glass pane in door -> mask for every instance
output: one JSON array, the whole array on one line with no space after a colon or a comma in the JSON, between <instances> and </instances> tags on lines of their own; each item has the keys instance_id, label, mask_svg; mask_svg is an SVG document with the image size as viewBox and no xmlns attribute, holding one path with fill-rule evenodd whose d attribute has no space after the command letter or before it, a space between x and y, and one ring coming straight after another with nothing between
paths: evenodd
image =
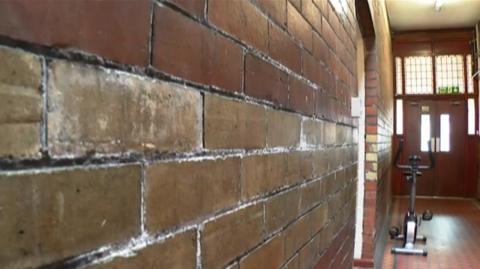
<instances>
[{"instance_id":1,"label":"glass pane in door","mask_svg":"<svg viewBox=\"0 0 480 269\"><path fill-rule=\"evenodd\" d=\"M450 115L448 114L441 114L440 117L440 151L443 152L449 152L450 150Z\"/></svg>"},{"instance_id":2,"label":"glass pane in door","mask_svg":"<svg viewBox=\"0 0 480 269\"><path fill-rule=\"evenodd\" d=\"M428 144L430 141L431 135L430 116L429 114L422 114L421 117L421 151L424 152L428 152Z\"/></svg>"}]
</instances>

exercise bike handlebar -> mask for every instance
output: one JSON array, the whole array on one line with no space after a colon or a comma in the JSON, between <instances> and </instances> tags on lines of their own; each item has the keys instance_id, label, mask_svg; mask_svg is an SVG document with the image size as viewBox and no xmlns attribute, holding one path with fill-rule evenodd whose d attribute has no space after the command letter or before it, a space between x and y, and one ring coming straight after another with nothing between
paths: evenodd
<instances>
[{"instance_id":1,"label":"exercise bike handlebar","mask_svg":"<svg viewBox=\"0 0 480 269\"><path fill-rule=\"evenodd\" d=\"M400 156L403 150L403 145L404 141L405 140L401 139L399 145L399 147L397 151L395 156L394 163L397 168L404 169L409 169L413 166L409 165L401 164L399 162ZM433 168L435 165L435 160L433 154L431 150L431 144L429 140L428 147L428 151L429 159L430 163L427 165L419 165L416 167L420 170L427 170Z\"/></svg>"}]
</instances>

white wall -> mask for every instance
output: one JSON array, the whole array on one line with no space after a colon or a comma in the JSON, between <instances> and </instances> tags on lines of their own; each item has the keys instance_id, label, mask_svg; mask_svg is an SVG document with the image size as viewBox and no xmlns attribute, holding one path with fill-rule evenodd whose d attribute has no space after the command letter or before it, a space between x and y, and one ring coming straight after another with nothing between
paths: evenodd
<instances>
[{"instance_id":1,"label":"white wall","mask_svg":"<svg viewBox=\"0 0 480 269\"><path fill-rule=\"evenodd\" d=\"M359 119L358 132L358 175L356 203L356 221L355 236L354 259L360 259L362 254L362 246L363 240L362 236L363 232L363 219L364 199L364 195L365 161L364 163L365 155L365 81L364 58L364 45L361 36L357 37L357 70L358 92L358 96L361 101L361 114Z\"/></svg>"}]
</instances>

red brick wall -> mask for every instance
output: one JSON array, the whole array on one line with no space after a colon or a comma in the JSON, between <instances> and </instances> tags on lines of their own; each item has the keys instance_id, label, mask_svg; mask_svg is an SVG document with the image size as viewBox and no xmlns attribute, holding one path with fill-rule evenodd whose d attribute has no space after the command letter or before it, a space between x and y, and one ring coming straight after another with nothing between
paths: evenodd
<instances>
[{"instance_id":1,"label":"red brick wall","mask_svg":"<svg viewBox=\"0 0 480 269\"><path fill-rule=\"evenodd\" d=\"M366 95L366 139L365 150L366 154L365 171L365 187L362 259L373 262L377 246L380 239L382 229L386 226L391 204L391 140L393 133L393 92L391 39L385 5L383 1L369 1L369 5L372 12L372 21L375 27L375 36L366 37L365 41Z\"/></svg>"},{"instance_id":2,"label":"red brick wall","mask_svg":"<svg viewBox=\"0 0 480 269\"><path fill-rule=\"evenodd\" d=\"M29 268L43 266L50 268L351 268L357 170L356 121L349 116L351 95L356 95L355 52L356 21L353 1L334 1L335 6L324 0L212 0L130 1L116 0L94 1L0 1L0 138L0 268Z\"/></svg>"}]
</instances>

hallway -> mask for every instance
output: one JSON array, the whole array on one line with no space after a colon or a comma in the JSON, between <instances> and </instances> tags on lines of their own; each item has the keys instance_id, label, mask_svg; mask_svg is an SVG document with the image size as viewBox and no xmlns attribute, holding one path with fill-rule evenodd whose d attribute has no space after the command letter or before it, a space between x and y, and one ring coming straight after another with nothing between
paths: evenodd
<instances>
[{"instance_id":1,"label":"hallway","mask_svg":"<svg viewBox=\"0 0 480 269\"><path fill-rule=\"evenodd\" d=\"M427 257L418 256L392 255L390 250L394 244L401 244L401 242L396 242L388 240L385 250L381 269L401 269L405 268L412 269L422 269L426 268L437 269L462 269L479 268L480 264L480 231L478 228L480 225L480 206L476 200L463 199L423 198L417 198L417 214L421 214L424 210L429 209L433 211L434 215L433 219L429 222L422 222L419 230L419 234L427 236L427 248L429 253ZM396 197L394 201L391 224L397 226L401 223L404 213L408 206L408 199L405 197ZM424 243L417 243L418 247L424 248Z\"/></svg>"}]
</instances>

